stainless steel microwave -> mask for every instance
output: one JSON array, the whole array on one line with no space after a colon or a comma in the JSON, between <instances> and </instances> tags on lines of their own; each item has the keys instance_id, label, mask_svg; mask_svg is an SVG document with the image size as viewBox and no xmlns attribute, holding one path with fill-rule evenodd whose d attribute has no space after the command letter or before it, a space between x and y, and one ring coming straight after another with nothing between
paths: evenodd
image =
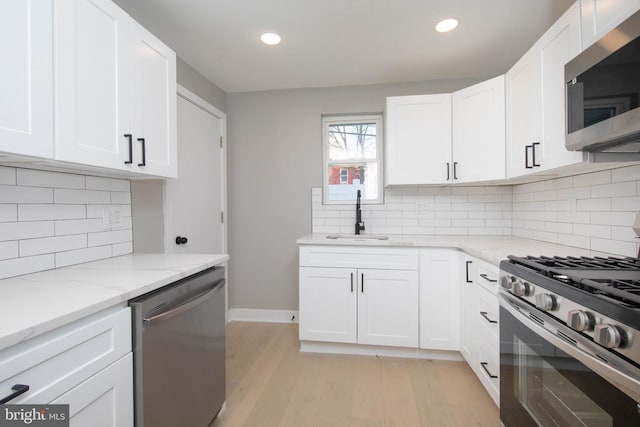
<instances>
[{"instance_id":1,"label":"stainless steel microwave","mask_svg":"<svg viewBox=\"0 0 640 427\"><path fill-rule=\"evenodd\" d=\"M575 151L633 153L640 152L640 12L637 12L565 65L566 145L567 150Z\"/></svg>"}]
</instances>

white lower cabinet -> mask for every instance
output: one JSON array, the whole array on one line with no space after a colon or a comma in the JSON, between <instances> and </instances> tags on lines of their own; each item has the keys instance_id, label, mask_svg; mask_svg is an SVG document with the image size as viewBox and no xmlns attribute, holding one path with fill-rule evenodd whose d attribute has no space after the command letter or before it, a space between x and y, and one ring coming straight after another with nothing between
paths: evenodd
<instances>
[{"instance_id":1,"label":"white lower cabinet","mask_svg":"<svg viewBox=\"0 0 640 427\"><path fill-rule=\"evenodd\" d=\"M418 251L413 249L312 246L302 246L300 250L299 289L299 336L301 341L318 341L406 347L418 347Z\"/></svg>"},{"instance_id":2,"label":"white lower cabinet","mask_svg":"<svg viewBox=\"0 0 640 427\"><path fill-rule=\"evenodd\" d=\"M464 256L462 266L466 275L461 291L461 297L463 309L462 318L462 336L460 348L463 356L472 368L496 404L499 405L499 373L500 369L499 338L499 306L497 297L498 287L498 268L483 261L470 256Z\"/></svg>"},{"instance_id":3,"label":"white lower cabinet","mask_svg":"<svg viewBox=\"0 0 640 427\"><path fill-rule=\"evenodd\" d=\"M454 250L438 249L421 249L420 254L420 348L438 350L449 350L458 351L460 347L460 310L459 287L459 252Z\"/></svg>"},{"instance_id":4,"label":"white lower cabinet","mask_svg":"<svg viewBox=\"0 0 640 427\"><path fill-rule=\"evenodd\" d=\"M71 426L133 426L133 388L131 338L131 316L129 308L116 307L75 322L0 351L0 398L12 395L12 387L18 384L29 386L29 390L6 403L13 404L44 404L53 403L70 405Z\"/></svg>"}]
</instances>

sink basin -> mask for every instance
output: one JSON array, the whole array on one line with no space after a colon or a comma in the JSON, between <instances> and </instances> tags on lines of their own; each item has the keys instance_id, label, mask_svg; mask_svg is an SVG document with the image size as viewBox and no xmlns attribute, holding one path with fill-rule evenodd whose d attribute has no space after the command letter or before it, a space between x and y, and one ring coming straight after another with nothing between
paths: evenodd
<instances>
[{"instance_id":1,"label":"sink basin","mask_svg":"<svg viewBox=\"0 0 640 427\"><path fill-rule=\"evenodd\" d=\"M380 235L365 235L345 234L332 234L325 237L328 239L336 239L359 240L388 240L389 238L388 236Z\"/></svg>"}]
</instances>

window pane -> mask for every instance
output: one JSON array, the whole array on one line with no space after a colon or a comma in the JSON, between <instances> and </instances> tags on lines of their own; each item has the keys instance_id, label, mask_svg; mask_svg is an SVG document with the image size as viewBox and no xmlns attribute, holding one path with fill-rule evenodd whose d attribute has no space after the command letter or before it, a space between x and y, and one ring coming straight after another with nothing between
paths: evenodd
<instances>
[{"instance_id":1,"label":"window pane","mask_svg":"<svg viewBox=\"0 0 640 427\"><path fill-rule=\"evenodd\" d=\"M329 161L354 160L375 160L377 151L376 122L371 123L333 124L328 126Z\"/></svg>"},{"instance_id":2,"label":"window pane","mask_svg":"<svg viewBox=\"0 0 640 427\"><path fill-rule=\"evenodd\" d=\"M379 186L378 173L378 164L375 162L359 163L333 165L329 163L327 173L327 185L329 200L334 201L355 201L357 190L360 189L362 194L362 200L374 200L378 199Z\"/></svg>"}]
</instances>

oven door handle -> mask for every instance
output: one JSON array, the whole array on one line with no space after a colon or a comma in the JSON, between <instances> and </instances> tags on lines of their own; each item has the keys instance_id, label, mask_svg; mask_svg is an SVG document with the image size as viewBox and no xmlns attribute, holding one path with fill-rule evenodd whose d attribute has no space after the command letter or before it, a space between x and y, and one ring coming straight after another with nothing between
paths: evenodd
<instances>
[{"instance_id":1,"label":"oven door handle","mask_svg":"<svg viewBox=\"0 0 640 427\"><path fill-rule=\"evenodd\" d=\"M143 326L147 328L179 315L203 303L209 299L221 289L222 289L226 279L220 279L205 291L196 295L182 304L169 310L162 312L151 317L143 317Z\"/></svg>"},{"instance_id":2,"label":"oven door handle","mask_svg":"<svg viewBox=\"0 0 640 427\"><path fill-rule=\"evenodd\" d=\"M585 351L599 352L598 345L580 336L565 326L543 314L536 312L536 317L545 317L545 322L554 326L559 332L565 330L570 338L575 340L581 348L575 346L555 335L528 317L529 309L517 300L503 292L499 292L499 298L500 305L528 328L551 344L573 357L615 386L637 402L640 402L640 380L632 377L618 367L613 367Z\"/></svg>"}]
</instances>

